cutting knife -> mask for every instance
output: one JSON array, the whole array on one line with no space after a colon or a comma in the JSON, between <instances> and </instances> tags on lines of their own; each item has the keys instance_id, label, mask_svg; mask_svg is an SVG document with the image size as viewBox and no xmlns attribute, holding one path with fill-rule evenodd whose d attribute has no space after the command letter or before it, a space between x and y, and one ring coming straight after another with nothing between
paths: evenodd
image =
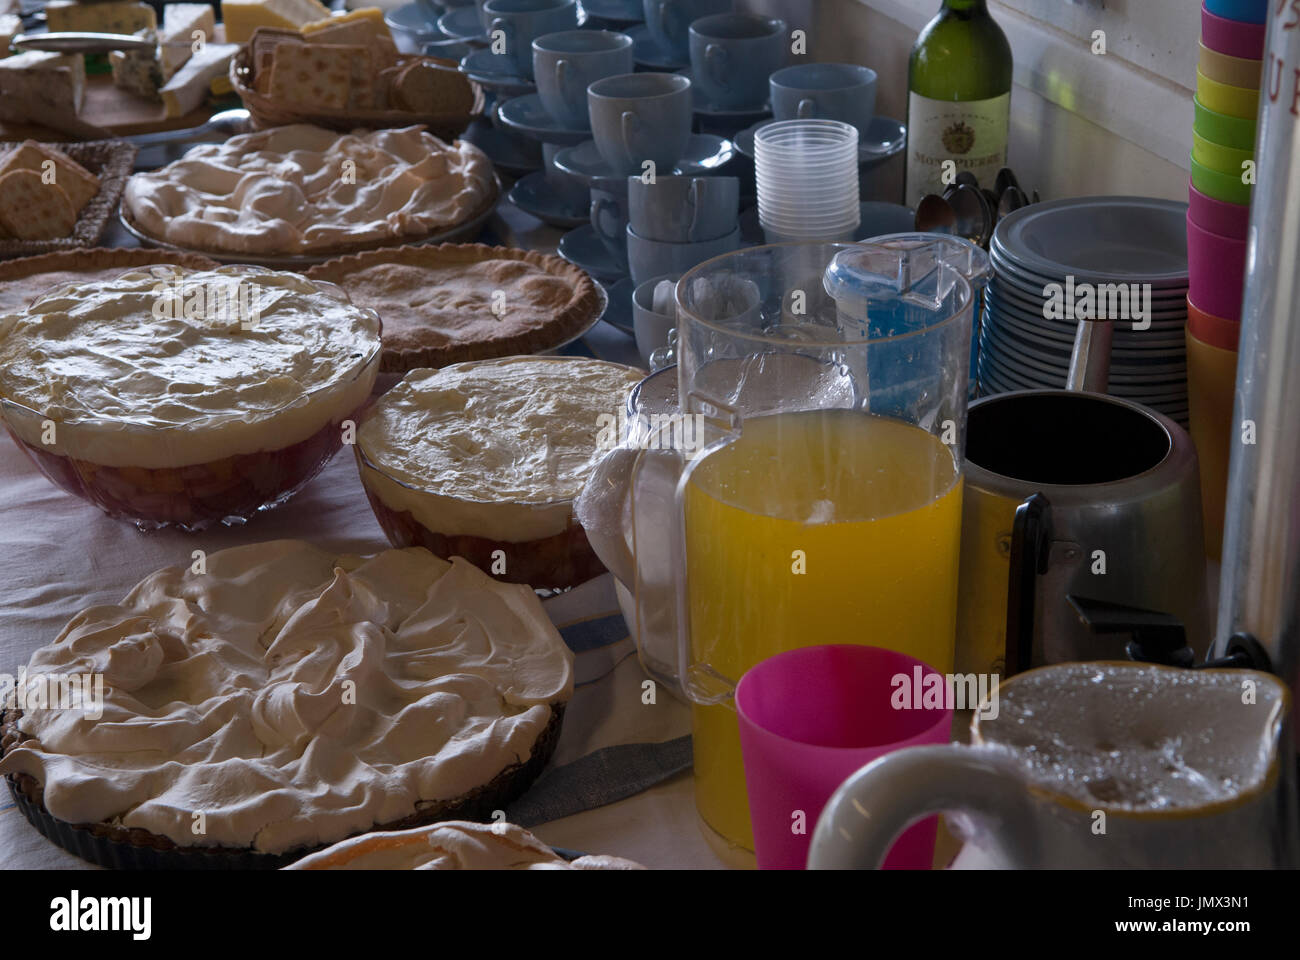
<instances>
[{"instance_id":1,"label":"cutting knife","mask_svg":"<svg viewBox=\"0 0 1300 960\"><path fill-rule=\"evenodd\" d=\"M20 34L11 40L11 46L18 51L42 51L68 54L79 53L97 53L113 51L128 51L153 52L161 46L190 47L192 41L173 41L165 43L130 35L89 32L54 32L50 33Z\"/></svg>"}]
</instances>

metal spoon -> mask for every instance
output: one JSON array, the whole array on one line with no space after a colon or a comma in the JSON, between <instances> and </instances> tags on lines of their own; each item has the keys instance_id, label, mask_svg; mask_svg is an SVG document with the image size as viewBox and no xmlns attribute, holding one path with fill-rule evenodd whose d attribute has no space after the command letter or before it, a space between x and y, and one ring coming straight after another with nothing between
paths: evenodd
<instances>
[{"instance_id":1,"label":"metal spoon","mask_svg":"<svg viewBox=\"0 0 1300 960\"><path fill-rule=\"evenodd\" d=\"M999 170L996 176L995 183L995 192L1000 198L1009 188L1021 189L1018 179L1012 170L1008 167L1004 167Z\"/></svg>"},{"instance_id":2,"label":"metal spoon","mask_svg":"<svg viewBox=\"0 0 1300 960\"><path fill-rule=\"evenodd\" d=\"M959 186L967 186L972 188L979 189L980 187L978 180L971 172L965 170L957 173L955 183Z\"/></svg>"},{"instance_id":3,"label":"metal spoon","mask_svg":"<svg viewBox=\"0 0 1300 960\"><path fill-rule=\"evenodd\" d=\"M993 228L993 211L981 190L963 185L954 194L950 204L956 215L956 223L954 229L957 234L982 246L987 243Z\"/></svg>"},{"instance_id":4,"label":"metal spoon","mask_svg":"<svg viewBox=\"0 0 1300 960\"><path fill-rule=\"evenodd\" d=\"M914 220L915 229L920 232L928 232L952 234L957 220L957 214L947 199L937 195L931 194L923 197L917 207Z\"/></svg>"},{"instance_id":5,"label":"metal spoon","mask_svg":"<svg viewBox=\"0 0 1300 960\"><path fill-rule=\"evenodd\" d=\"M997 206L997 214L999 219L1028 204L1028 199L1020 188L1010 185L1002 194Z\"/></svg>"}]
</instances>

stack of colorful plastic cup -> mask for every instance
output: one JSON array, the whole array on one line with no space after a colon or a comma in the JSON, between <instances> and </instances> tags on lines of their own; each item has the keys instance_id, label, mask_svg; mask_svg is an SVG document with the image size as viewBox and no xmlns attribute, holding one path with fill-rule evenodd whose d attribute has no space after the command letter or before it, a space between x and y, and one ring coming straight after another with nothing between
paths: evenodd
<instances>
[{"instance_id":1,"label":"stack of colorful plastic cup","mask_svg":"<svg viewBox=\"0 0 1300 960\"><path fill-rule=\"evenodd\" d=\"M1239 331L1246 269L1246 251L1254 170L1257 121L1269 0L1204 0L1197 80L1188 221L1189 310L1186 336L1190 429L1199 452L1207 549L1216 559L1221 551Z\"/></svg>"}]
</instances>

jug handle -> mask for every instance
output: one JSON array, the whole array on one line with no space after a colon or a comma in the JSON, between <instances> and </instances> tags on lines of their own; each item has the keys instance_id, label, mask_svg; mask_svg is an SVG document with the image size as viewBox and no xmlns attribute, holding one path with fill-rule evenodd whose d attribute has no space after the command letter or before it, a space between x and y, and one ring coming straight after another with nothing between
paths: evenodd
<instances>
[{"instance_id":1,"label":"jug handle","mask_svg":"<svg viewBox=\"0 0 1300 960\"><path fill-rule=\"evenodd\" d=\"M1010 552L1005 645L1005 675L1009 677L1030 667L1032 663L1037 577L1047 570L1051 540L1050 503L1042 493L1035 493L1017 507L1013 527Z\"/></svg>"},{"instance_id":2,"label":"jug handle","mask_svg":"<svg viewBox=\"0 0 1300 960\"><path fill-rule=\"evenodd\" d=\"M1099 321L1081 320L1078 325L1069 367L1066 388L1071 391L1106 393L1108 389L1113 336L1113 321Z\"/></svg>"},{"instance_id":3,"label":"jug handle","mask_svg":"<svg viewBox=\"0 0 1300 960\"><path fill-rule=\"evenodd\" d=\"M1011 762L982 748L951 744L906 748L881 757L855 773L836 790L820 816L811 841L807 865L809 869L879 869L897 838L912 824L935 814L951 811L969 813L996 842L995 853L1006 867L1032 868L1040 864L1039 844L1031 802L1021 775Z\"/></svg>"},{"instance_id":4,"label":"jug handle","mask_svg":"<svg viewBox=\"0 0 1300 960\"><path fill-rule=\"evenodd\" d=\"M601 500L611 511L618 510L617 516L605 516L602 509L603 523L586 525L583 530L588 541L614 578L631 591L635 587L635 570L632 554L622 534L607 531L622 531L622 513L631 489L631 480L634 471L630 469L623 472L621 479L616 480L614 494ZM620 446L606 454L607 459L622 458L635 459L640 452Z\"/></svg>"}]
</instances>

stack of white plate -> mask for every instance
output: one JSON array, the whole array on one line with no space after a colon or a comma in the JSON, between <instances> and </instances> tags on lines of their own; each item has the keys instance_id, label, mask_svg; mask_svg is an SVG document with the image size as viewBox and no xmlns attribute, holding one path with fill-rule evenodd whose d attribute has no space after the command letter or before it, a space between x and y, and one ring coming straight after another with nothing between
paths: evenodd
<instances>
[{"instance_id":1,"label":"stack of white plate","mask_svg":"<svg viewBox=\"0 0 1300 960\"><path fill-rule=\"evenodd\" d=\"M1108 393L1150 406L1185 426L1188 414L1184 333L1187 315L1186 203L1136 197L1091 197L1036 204L1017 211L1000 220L989 247L994 276L989 286L980 343L979 378L982 394L1028 389L1064 388L1079 317L1064 312L1069 290L1076 304L1091 290L1094 303L1103 303L1107 316L1093 317L1115 321Z\"/></svg>"}]
</instances>

